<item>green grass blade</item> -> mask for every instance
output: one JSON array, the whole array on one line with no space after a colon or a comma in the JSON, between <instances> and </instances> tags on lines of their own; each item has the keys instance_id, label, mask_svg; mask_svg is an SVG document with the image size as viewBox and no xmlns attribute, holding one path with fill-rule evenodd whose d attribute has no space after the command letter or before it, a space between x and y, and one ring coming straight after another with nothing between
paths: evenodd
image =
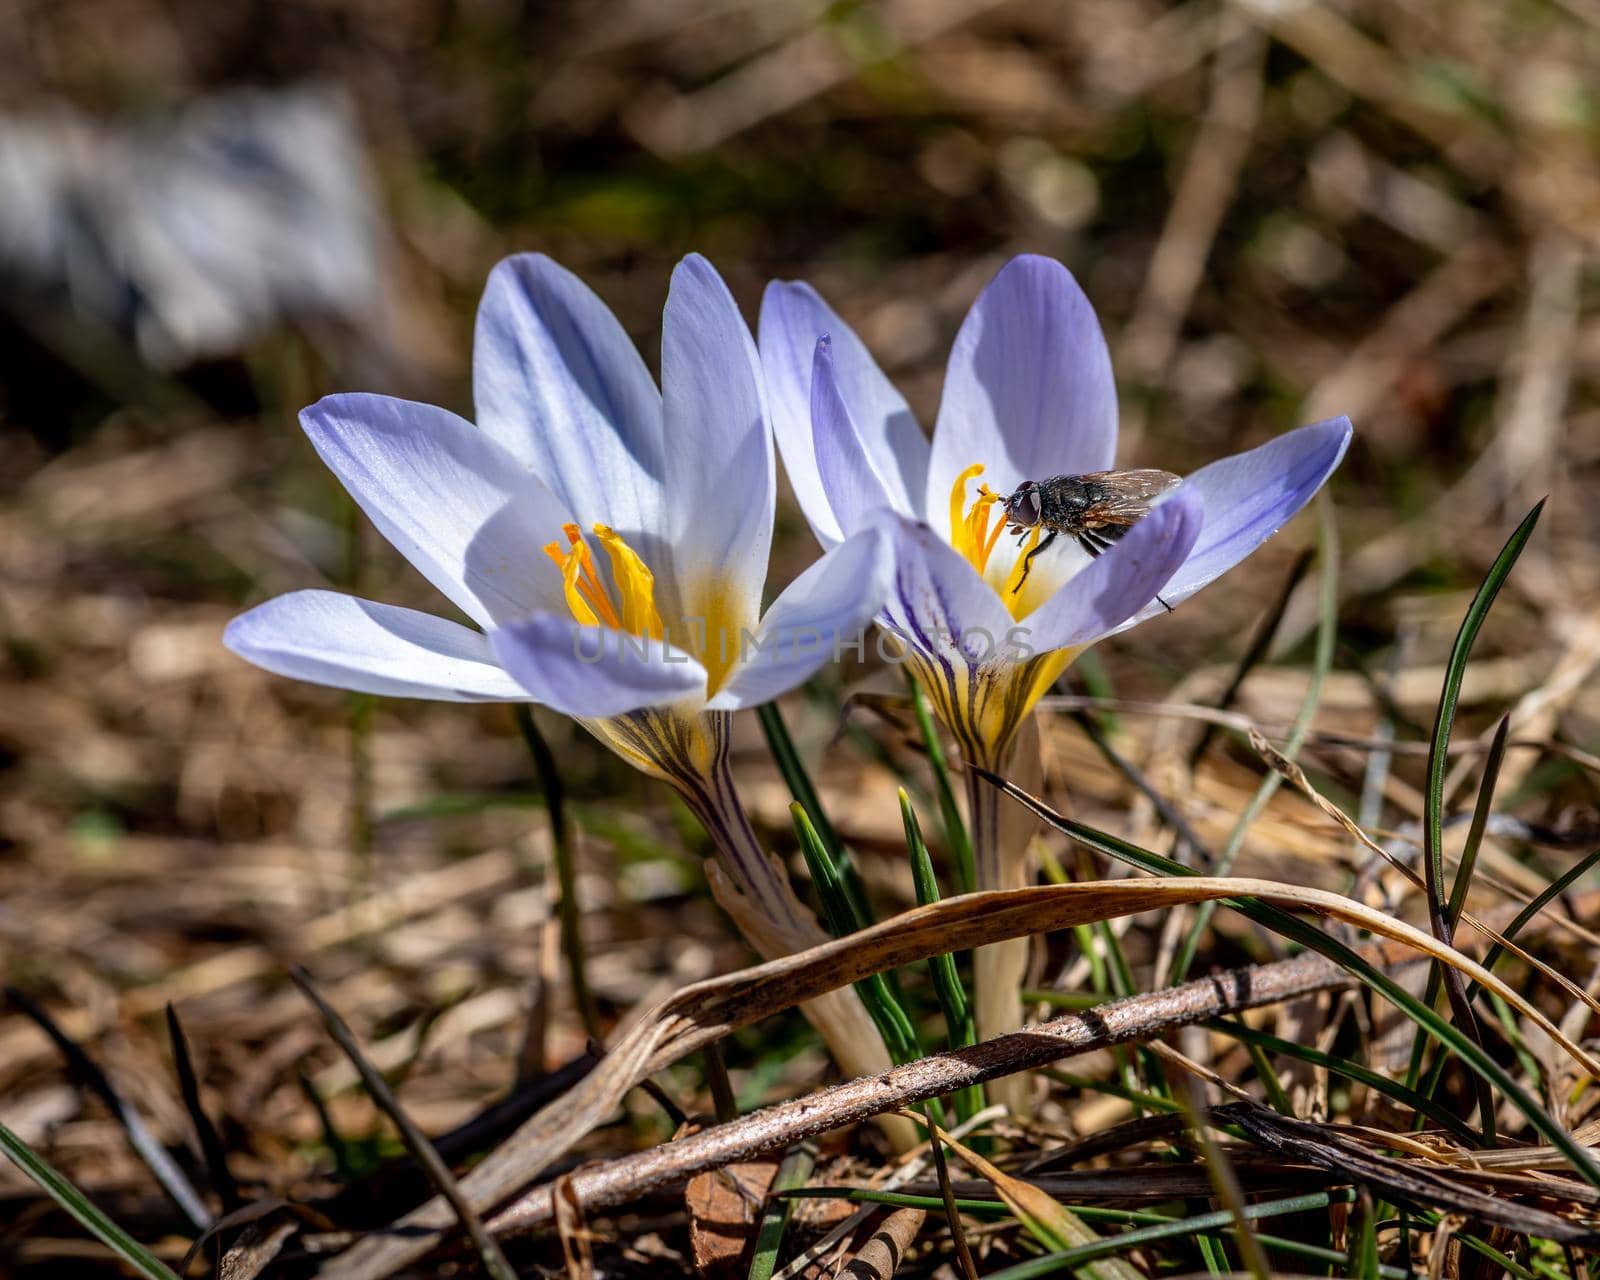
<instances>
[{"instance_id":1,"label":"green grass blade","mask_svg":"<svg viewBox=\"0 0 1600 1280\"><path fill-rule=\"evenodd\" d=\"M1476 1135L1458 1116L1426 1094L1412 1090L1359 1063L1260 1031L1234 1019L1220 1019L1210 1024L1213 1028L1249 1046L1291 1057L1368 1087L1434 1122L1465 1141L1476 1141Z\"/></svg>"},{"instance_id":2,"label":"green grass blade","mask_svg":"<svg viewBox=\"0 0 1600 1280\"><path fill-rule=\"evenodd\" d=\"M1175 1113L1181 1110L1180 1104L1168 1097L1102 1078L1093 1078L1049 1067L1040 1069L1047 1078L1071 1088L1099 1093L1108 1096L1120 1098L1132 1104L1136 1112L1143 1110L1164 1113Z\"/></svg>"},{"instance_id":3,"label":"green grass blade","mask_svg":"<svg viewBox=\"0 0 1600 1280\"><path fill-rule=\"evenodd\" d=\"M843 885L839 871L802 805L795 801L791 806L791 814L798 840L823 907L825 920L834 936L843 938L860 930L865 924L856 916L853 904ZM875 973L855 984L870 1015L878 1027L892 1058L898 1063L910 1062L922 1055L913 1024L883 973Z\"/></svg>"},{"instance_id":4,"label":"green grass blade","mask_svg":"<svg viewBox=\"0 0 1600 1280\"><path fill-rule=\"evenodd\" d=\"M1197 1219L1181 1220L1146 1211L1108 1209L1096 1206L1076 1206L1074 1211L1087 1221L1160 1225L1178 1222L1202 1238L1221 1235L1231 1230L1231 1225L1195 1226ZM936 1212L944 1205L940 1198L896 1192L882 1192L852 1188L812 1188L800 1193L806 1197L845 1199L855 1202L896 1207L920 1208ZM1317 1262L1343 1265L1347 1255L1336 1250L1259 1232L1256 1237L1264 1246L1275 1251ZM998 1200L957 1199L954 1203L961 1212L975 1216L1008 1216L1010 1207ZM1300 1204L1298 1200L1276 1212L1284 1214L1314 1210L1330 1203L1346 1203L1350 1193L1333 1192L1298 1199L1322 1199L1320 1204ZM1385 1265L1378 1271L1382 1280L1414 1280L1414 1274L1397 1267ZM1519 1280L1537 1280L1531 1273L1516 1270ZM1488 1256L1499 1257L1496 1251L1489 1250ZM1276 1215L1256 1214L1262 1218Z\"/></svg>"},{"instance_id":5,"label":"green grass blade","mask_svg":"<svg viewBox=\"0 0 1600 1280\"><path fill-rule=\"evenodd\" d=\"M1448 918L1443 862L1443 818L1445 777L1448 764L1448 748L1472 646L1495 600L1536 527L1544 504L1542 500L1531 510L1505 544L1471 602L1456 637L1447 665L1430 745L1424 800L1423 831L1424 872L1433 931L1442 942L1450 943L1452 932ZM1481 1045L1481 1032L1459 974L1435 962L1431 970L1441 978L1455 1019L1466 1036ZM1486 1083L1479 1082L1480 1119L1486 1144L1494 1141L1494 1114ZM1420 1055L1414 1051L1406 1083L1415 1088L1420 1067Z\"/></svg>"},{"instance_id":6,"label":"green grass blade","mask_svg":"<svg viewBox=\"0 0 1600 1280\"><path fill-rule=\"evenodd\" d=\"M1013 1265L992 1273L986 1280L1031 1280L1081 1266L1087 1262L1132 1248L1176 1237L1231 1230L1235 1222L1234 1211L1226 1209L1185 1218L1153 1223L1086 1245ZM1242 1213L1250 1221L1325 1207L1332 1200L1327 1192L1304 1195L1245 1206ZM1347 1259L1344 1254L1274 1237L1258 1236L1259 1244L1304 1256L1316 1256L1318 1260L1342 1263ZM1396 1269L1385 1269L1383 1275L1400 1277L1406 1274Z\"/></svg>"},{"instance_id":7,"label":"green grass blade","mask_svg":"<svg viewBox=\"0 0 1600 1280\"><path fill-rule=\"evenodd\" d=\"M1474 812L1452 886L1446 912L1447 925L1453 932L1462 914L1490 814L1499 774L1504 761L1511 719L1507 713L1499 722L1486 759Z\"/></svg>"},{"instance_id":8,"label":"green grass blade","mask_svg":"<svg viewBox=\"0 0 1600 1280\"><path fill-rule=\"evenodd\" d=\"M1262 1085L1268 1103L1281 1115L1294 1116L1294 1108L1263 1047L1257 1043L1246 1041L1246 1048L1257 1076Z\"/></svg>"},{"instance_id":9,"label":"green grass blade","mask_svg":"<svg viewBox=\"0 0 1600 1280\"><path fill-rule=\"evenodd\" d=\"M138 1274L152 1280L178 1280L177 1274L102 1212L75 1187L40 1157L10 1129L0 1123L0 1150L31 1180L63 1209Z\"/></svg>"},{"instance_id":10,"label":"green grass blade","mask_svg":"<svg viewBox=\"0 0 1600 1280\"><path fill-rule=\"evenodd\" d=\"M757 707L758 718L772 756L784 779L793 801L801 804L838 870L844 889L850 896L855 915L867 926L874 922L874 915L864 887L849 855L826 813L777 705L770 702Z\"/></svg>"},{"instance_id":11,"label":"green grass blade","mask_svg":"<svg viewBox=\"0 0 1600 1280\"><path fill-rule=\"evenodd\" d=\"M1231 1271L1222 1242L1210 1233L1201 1233L1196 1236L1195 1242L1206 1268L1207 1275L1220 1276Z\"/></svg>"},{"instance_id":12,"label":"green grass blade","mask_svg":"<svg viewBox=\"0 0 1600 1280\"><path fill-rule=\"evenodd\" d=\"M815 1167L817 1150L810 1142L801 1142L786 1153L777 1170L769 1194L769 1204L759 1227L747 1280L769 1280L774 1273L782 1242L795 1200L782 1193L802 1188Z\"/></svg>"},{"instance_id":13,"label":"green grass blade","mask_svg":"<svg viewBox=\"0 0 1600 1280\"><path fill-rule=\"evenodd\" d=\"M1508 715L1501 717L1486 761L1474 813L1445 912L1446 928L1453 934L1464 906L1482 839L1492 807L1493 793L1504 758L1510 720ZM1447 1057L1441 1052L1436 1058L1424 1090L1430 1097L1437 1097ZM1440 966L1433 966L1429 972L1423 999L1430 1007L1436 1000L1441 979ZM1407 1079L1417 1078L1425 1048L1425 1041L1419 1036L1413 1042ZM1471 993L1463 991L1463 1001L1470 1009ZM1520 1038L1512 1032L1513 1043L1520 1043Z\"/></svg>"},{"instance_id":14,"label":"green grass blade","mask_svg":"<svg viewBox=\"0 0 1600 1280\"><path fill-rule=\"evenodd\" d=\"M1093 931L1087 923L1072 926L1079 949L1089 965L1091 990L1100 997L1107 997L1110 993L1109 976L1105 962ZM1052 884L1069 884L1071 879L1052 849L1043 846L1040 851L1041 867ZM1052 993L1035 994L1032 998L1051 1002L1068 993Z\"/></svg>"},{"instance_id":15,"label":"green grass blade","mask_svg":"<svg viewBox=\"0 0 1600 1280\"><path fill-rule=\"evenodd\" d=\"M1204 1117L1205 1104L1198 1080L1188 1076L1173 1090L1182 1107L1188 1130L1197 1147L1200 1160L1212 1185L1215 1199L1232 1215L1232 1235L1239 1257L1254 1280L1271 1280L1270 1266L1261 1245L1251 1227L1243 1192L1227 1154L1216 1140L1211 1125ZM1218 1241L1217 1253L1221 1255L1219 1270L1226 1270L1226 1251Z\"/></svg>"},{"instance_id":16,"label":"green grass blade","mask_svg":"<svg viewBox=\"0 0 1600 1280\"><path fill-rule=\"evenodd\" d=\"M1473 644L1499 592L1535 529L1543 508L1543 500L1531 510L1505 544L1476 593L1457 634L1447 666L1430 746L1424 802L1424 854L1430 891L1442 902L1443 791L1448 760L1448 746L1457 711L1461 687Z\"/></svg>"},{"instance_id":17,"label":"green grass blade","mask_svg":"<svg viewBox=\"0 0 1600 1280\"><path fill-rule=\"evenodd\" d=\"M1354 1228L1350 1233L1346 1275L1363 1280L1376 1280L1380 1269L1376 1224L1376 1207L1369 1192L1364 1187L1357 1201Z\"/></svg>"},{"instance_id":18,"label":"green grass blade","mask_svg":"<svg viewBox=\"0 0 1600 1280\"><path fill-rule=\"evenodd\" d=\"M1104 1238L1063 1203L1035 1184L1006 1172L946 1133L938 1135L976 1174L988 1181L1011 1209L1017 1221L1044 1248L1056 1251L1070 1251L1104 1242ZM1073 1268L1081 1280L1142 1280L1142 1274L1123 1261L1107 1257L1104 1261L1093 1259L1086 1260Z\"/></svg>"}]
</instances>

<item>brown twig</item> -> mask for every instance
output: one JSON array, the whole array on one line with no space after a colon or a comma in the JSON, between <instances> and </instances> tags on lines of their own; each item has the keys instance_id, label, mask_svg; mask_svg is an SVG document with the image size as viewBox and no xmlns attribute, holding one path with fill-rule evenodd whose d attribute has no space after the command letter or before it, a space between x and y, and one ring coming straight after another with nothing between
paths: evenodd
<instances>
[{"instance_id":1,"label":"brown twig","mask_svg":"<svg viewBox=\"0 0 1600 1280\"><path fill-rule=\"evenodd\" d=\"M1147 1039L1177 1027L1352 982L1347 973L1320 957L1299 957L1218 975L1065 1016L967 1048L927 1057L877 1076L851 1081L701 1132L674 1143L583 1169L572 1175L574 1190L589 1211L623 1204L647 1192L680 1184L691 1176L886 1112L964 1088L1128 1041ZM511 1236L551 1222L550 1186L534 1188L489 1222L491 1233Z\"/></svg>"}]
</instances>

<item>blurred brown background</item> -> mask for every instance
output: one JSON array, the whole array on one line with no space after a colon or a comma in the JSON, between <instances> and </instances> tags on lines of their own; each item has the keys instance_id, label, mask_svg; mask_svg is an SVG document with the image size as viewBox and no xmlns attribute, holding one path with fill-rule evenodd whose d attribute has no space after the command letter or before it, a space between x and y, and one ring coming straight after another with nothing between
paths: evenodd
<instances>
[{"instance_id":1,"label":"blurred brown background","mask_svg":"<svg viewBox=\"0 0 1600 1280\"><path fill-rule=\"evenodd\" d=\"M1516 704L1519 730L1595 749L1600 573L1600 297L1600 6L1593 0L1353 0L1342 4L1147 0L544 4L494 0L81 0L70 5L15 0L0 12L0 963L107 1063L171 1142L183 1140L160 1006L177 1000L245 1176L282 1188L329 1165L300 1071L355 1140L384 1132L280 971L285 958L306 960L405 1084L404 1100L426 1126L456 1122L506 1083L550 964L543 826L523 749L505 709L369 702L264 676L219 647L225 620L271 593L327 583L426 608L441 603L359 520L296 431L295 411L331 389L379 389L470 410L471 313L487 269L505 252L539 248L581 273L616 310L653 362L670 266L689 249L712 257L753 320L767 278L810 278L860 331L929 423L950 338L976 291L1013 252L1054 254L1076 273L1103 317L1123 389L1123 463L1185 471L1305 421L1346 412L1357 441L1332 487L1343 542L1341 648L1322 723L1368 733L1384 711L1370 684L1398 671L1388 715L1405 738L1431 718L1438 669L1471 584L1532 501L1553 494L1543 528L1487 632L1469 687L1469 723ZM547 718L583 827L595 984L612 1013L672 983L735 966L744 955L698 887L698 834L667 799L561 722ZM1309 519L1179 614L1113 642L1085 674L1127 695L1199 697L1279 590ZM74 1092L32 1023L0 1016L0 1117L110 1202L158 1213L112 1122ZM886 901L904 892L890 775L839 735L838 693L848 671L787 711ZM1293 717L1316 583L1304 581L1245 707L1268 721ZM1502 784L1510 805L1545 825L1584 823L1594 789L1577 771L1544 767ZM1063 729L1068 790L1109 825L1149 818ZM747 725L746 795L781 845L785 797ZM1188 798L1202 822L1256 775L1225 751L1215 785ZM796 510L783 508L775 588L815 554ZM538 1055L564 1059L582 1039L555 993ZM1330 750L1315 760L1332 792L1355 803L1360 765ZM1405 760L1384 812L1399 826L1408 816ZM1128 722L1124 748L1139 757L1152 729ZM16 1245L41 1266L68 1245Z\"/></svg>"}]
</instances>

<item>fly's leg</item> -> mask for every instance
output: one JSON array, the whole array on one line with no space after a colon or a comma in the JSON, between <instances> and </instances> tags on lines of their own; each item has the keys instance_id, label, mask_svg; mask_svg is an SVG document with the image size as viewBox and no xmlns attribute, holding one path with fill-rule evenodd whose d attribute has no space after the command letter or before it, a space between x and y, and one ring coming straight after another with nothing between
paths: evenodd
<instances>
[{"instance_id":1,"label":"fly's leg","mask_svg":"<svg viewBox=\"0 0 1600 1280\"><path fill-rule=\"evenodd\" d=\"M1058 531L1052 529L1047 534L1037 545L1028 552L1023 561L1023 570L1017 584L1013 589L1013 594L1020 592L1031 568L1033 558L1048 548L1058 535Z\"/></svg>"}]
</instances>

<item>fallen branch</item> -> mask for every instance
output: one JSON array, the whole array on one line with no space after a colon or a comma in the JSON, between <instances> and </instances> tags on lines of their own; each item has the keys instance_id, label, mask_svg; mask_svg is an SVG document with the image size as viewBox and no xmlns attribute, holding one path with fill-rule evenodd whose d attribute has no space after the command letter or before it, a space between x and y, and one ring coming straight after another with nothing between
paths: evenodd
<instances>
[{"instance_id":1,"label":"fallen branch","mask_svg":"<svg viewBox=\"0 0 1600 1280\"><path fill-rule=\"evenodd\" d=\"M587 1212L617 1206L651 1192L677 1186L695 1175L881 1114L988 1081L1122 1043L1153 1038L1173 1028L1353 983L1349 974L1321 956L1306 956L1224 973L1067 1015L963 1049L932 1055L876 1076L849 1081L646 1151L576 1170L569 1181ZM550 1224L552 1207L550 1187L542 1185L515 1201L487 1224L493 1235L513 1235Z\"/></svg>"}]
</instances>

